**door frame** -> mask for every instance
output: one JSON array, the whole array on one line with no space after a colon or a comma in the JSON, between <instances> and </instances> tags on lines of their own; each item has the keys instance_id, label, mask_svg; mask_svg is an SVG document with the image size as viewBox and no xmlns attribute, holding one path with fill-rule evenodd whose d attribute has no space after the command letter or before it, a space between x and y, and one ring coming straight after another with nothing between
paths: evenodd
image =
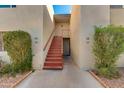
<instances>
[{"instance_id":1,"label":"door frame","mask_svg":"<svg viewBox=\"0 0 124 93\"><path fill-rule=\"evenodd\" d=\"M63 56L70 56L71 51L70 46L70 38L66 37L63 37ZM69 55L64 55L64 39L68 39L69 41Z\"/></svg>"}]
</instances>

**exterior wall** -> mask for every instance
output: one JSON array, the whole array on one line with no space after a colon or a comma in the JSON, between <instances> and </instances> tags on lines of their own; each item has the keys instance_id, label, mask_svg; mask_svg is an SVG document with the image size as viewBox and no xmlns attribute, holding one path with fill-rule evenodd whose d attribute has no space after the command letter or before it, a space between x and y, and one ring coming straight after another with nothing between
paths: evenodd
<instances>
[{"instance_id":1,"label":"exterior wall","mask_svg":"<svg viewBox=\"0 0 124 93\"><path fill-rule=\"evenodd\" d=\"M54 28L54 23L53 14L54 14L52 6L45 6L44 4L43 9L43 47L45 47L48 41L49 41L49 42L45 50L44 51L43 58L43 62L44 64L47 53L52 41L54 34L55 36L55 31L53 34ZM50 35L51 36L52 33L52 36L50 40L49 39Z\"/></svg>"},{"instance_id":2,"label":"exterior wall","mask_svg":"<svg viewBox=\"0 0 124 93\"><path fill-rule=\"evenodd\" d=\"M124 19L123 21L124 15L124 9L122 9L124 8L120 9L116 8L118 9L114 8L116 9L112 9L110 10L110 14L111 24L113 24L119 26L120 25L124 26ZM119 67L124 67L124 54L122 54L122 56L121 54L117 64Z\"/></svg>"},{"instance_id":3,"label":"exterior wall","mask_svg":"<svg viewBox=\"0 0 124 93\"><path fill-rule=\"evenodd\" d=\"M59 36L68 37L66 38L70 37L70 29L69 31L70 27L70 24L68 23L56 23L55 29L56 33L55 31L55 36Z\"/></svg>"},{"instance_id":4,"label":"exterior wall","mask_svg":"<svg viewBox=\"0 0 124 93\"><path fill-rule=\"evenodd\" d=\"M71 56L74 62L78 65L79 65L79 57L80 59L79 50L80 42L79 38L80 34L80 26L81 28L80 19L80 6L78 5L76 6L72 6L72 12L70 22L70 40L71 52Z\"/></svg>"},{"instance_id":5,"label":"exterior wall","mask_svg":"<svg viewBox=\"0 0 124 93\"><path fill-rule=\"evenodd\" d=\"M100 26L100 25L104 26L110 24L110 7L105 5L87 5L85 6L81 6L81 24L80 31L81 29L80 36L81 45L80 50L80 64L81 68L86 69L93 68L94 66L95 61L94 58L92 50L93 43L94 27L95 26Z\"/></svg>"},{"instance_id":6,"label":"exterior wall","mask_svg":"<svg viewBox=\"0 0 124 93\"><path fill-rule=\"evenodd\" d=\"M123 8L121 9L116 8L118 9L111 9L110 13L111 23L111 24L118 25L124 25L124 20L121 19L124 17L124 9Z\"/></svg>"},{"instance_id":7,"label":"exterior wall","mask_svg":"<svg viewBox=\"0 0 124 93\"><path fill-rule=\"evenodd\" d=\"M94 26L97 25L97 26L100 25L108 25L110 22L110 10L109 6L101 5L103 6L99 5L101 6L95 5L84 5L82 6L73 6L72 10L71 23L71 46L72 56L74 60L79 67L83 69L86 69L93 68L94 62L95 64L94 59L94 57L92 51L93 36L94 32Z\"/></svg>"},{"instance_id":8,"label":"exterior wall","mask_svg":"<svg viewBox=\"0 0 124 93\"><path fill-rule=\"evenodd\" d=\"M41 68L43 57L42 59L43 53L43 42L42 38L43 38L42 34L43 30L43 7L38 5L34 6L36 5L17 5L16 8L4 8L6 9L2 8L0 10L0 31L5 31L22 30L27 31L31 36L32 37L32 41L33 55L34 55L33 60L33 67L37 69L40 69Z\"/></svg>"}]
</instances>

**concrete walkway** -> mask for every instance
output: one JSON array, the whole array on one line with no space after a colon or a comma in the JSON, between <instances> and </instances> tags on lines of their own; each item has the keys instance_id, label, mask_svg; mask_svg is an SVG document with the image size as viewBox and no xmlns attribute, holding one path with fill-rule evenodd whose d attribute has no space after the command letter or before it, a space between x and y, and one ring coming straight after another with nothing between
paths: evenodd
<instances>
[{"instance_id":1,"label":"concrete walkway","mask_svg":"<svg viewBox=\"0 0 124 93\"><path fill-rule=\"evenodd\" d=\"M46 70L36 71L33 73L21 83L16 87L20 88L93 88L102 87L100 83L89 74L89 72L80 70L80 69L73 64L70 58L65 58L65 62L64 69L62 70Z\"/></svg>"}]
</instances>

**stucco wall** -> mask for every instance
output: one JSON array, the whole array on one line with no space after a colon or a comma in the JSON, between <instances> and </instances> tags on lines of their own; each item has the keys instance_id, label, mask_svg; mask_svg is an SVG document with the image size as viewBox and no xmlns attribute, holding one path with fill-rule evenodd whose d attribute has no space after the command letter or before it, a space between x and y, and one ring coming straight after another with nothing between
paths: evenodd
<instances>
[{"instance_id":1,"label":"stucco wall","mask_svg":"<svg viewBox=\"0 0 124 93\"><path fill-rule=\"evenodd\" d=\"M49 38L49 37L51 34L54 28L53 16L53 12L48 9L50 8L44 5L43 8L43 45L44 47L47 42Z\"/></svg>"},{"instance_id":2,"label":"stucco wall","mask_svg":"<svg viewBox=\"0 0 124 93\"><path fill-rule=\"evenodd\" d=\"M55 36L61 36L66 38L70 37L70 24L68 23L56 23L55 29L56 33L55 31Z\"/></svg>"},{"instance_id":3,"label":"stucco wall","mask_svg":"<svg viewBox=\"0 0 124 93\"><path fill-rule=\"evenodd\" d=\"M85 6L81 6L81 24L80 31L81 29L80 36L81 45L80 48L80 64L81 68L86 69L92 68L94 67L95 59L94 61L94 56L92 51L93 41L94 30L94 26L100 26L100 25L104 26L110 24L110 7L105 5L83 5Z\"/></svg>"},{"instance_id":4,"label":"stucco wall","mask_svg":"<svg viewBox=\"0 0 124 93\"><path fill-rule=\"evenodd\" d=\"M44 4L43 9L43 47L47 46L45 47L47 48L44 50L43 58L43 62L44 64L47 53L52 41L54 34L55 36L55 31L53 34L51 33L54 31L54 23L53 14L54 14L52 6L45 6ZM48 39L49 41L48 45L46 46L47 41L48 43ZM51 35L52 34L52 38L51 36L50 41L49 38Z\"/></svg>"},{"instance_id":5,"label":"stucco wall","mask_svg":"<svg viewBox=\"0 0 124 93\"><path fill-rule=\"evenodd\" d=\"M79 36L80 32L80 6L76 5L78 6L72 6L72 12L70 22L70 40L71 52L71 56L74 62L78 65L79 65L79 58L80 54L79 56L79 50L80 42L79 38L80 34Z\"/></svg>"},{"instance_id":6,"label":"stucco wall","mask_svg":"<svg viewBox=\"0 0 124 93\"><path fill-rule=\"evenodd\" d=\"M32 42L33 54L34 55L33 58L33 67L37 69L40 69L41 68L43 57L42 59L43 53L43 42L42 38L43 38L42 34L43 30L43 7L38 5L37 6L35 5L17 5L16 8L4 8L6 9L2 8L0 10L0 31L5 31L20 30L18 29L23 30L29 32L32 38Z\"/></svg>"},{"instance_id":7,"label":"stucco wall","mask_svg":"<svg viewBox=\"0 0 124 93\"><path fill-rule=\"evenodd\" d=\"M118 25L124 25L124 19L123 21L124 15L124 9L122 9L124 8L120 9L116 8L118 9L111 9L110 12L110 16L111 22L110 20L111 24Z\"/></svg>"},{"instance_id":8,"label":"stucco wall","mask_svg":"<svg viewBox=\"0 0 124 93\"><path fill-rule=\"evenodd\" d=\"M110 14L111 24L113 24L119 26L120 25L124 26L124 19L123 21L124 15L124 9L112 9L110 10ZM117 63L118 66L120 67L124 67L124 53L122 54L121 54L119 59Z\"/></svg>"},{"instance_id":9,"label":"stucco wall","mask_svg":"<svg viewBox=\"0 0 124 93\"><path fill-rule=\"evenodd\" d=\"M92 45L93 41L94 27L96 25L108 25L110 22L110 11L109 6L104 6L106 5L101 6L100 4L100 6L96 5L83 5L81 6L73 6L72 8L71 25L70 30L71 28L71 49L72 57L77 65L82 69L87 69L92 68L94 67L95 59L94 61L94 56L92 52Z\"/></svg>"}]
</instances>

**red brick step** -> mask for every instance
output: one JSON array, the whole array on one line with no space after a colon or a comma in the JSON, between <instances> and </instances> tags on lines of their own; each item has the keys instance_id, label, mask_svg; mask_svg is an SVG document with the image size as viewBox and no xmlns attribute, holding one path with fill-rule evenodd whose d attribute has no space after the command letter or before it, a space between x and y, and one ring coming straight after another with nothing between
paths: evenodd
<instances>
[{"instance_id":1,"label":"red brick step","mask_svg":"<svg viewBox=\"0 0 124 93\"><path fill-rule=\"evenodd\" d=\"M43 69L52 70L62 70L63 68L63 66L44 66Z\"/></svg>"},{"instance_id":2,"label":"red brick step","mask_svg":"<svg viewBox=\"0 0 124 93\"><path fill-rule=\"evenodd\" d=\"M43 69L52 70L62 70L63 68L63 56L62 58L63 52L63 46L62 48L63 45L62 44L63 40L62 42L63 38L61 37L55 36L52 41L51 45L46 58Z\"/></svg>"},{"instance_id":3,"label":"red brick step","mask_svg":"<svg viewBox=\"0 0 124 93\"><path fill-rule=\"evenodd\" d=\"M62 57L62 54L48 54L47 57Z\"/></svg>"},{"instance_id":4,"label":"red brick step","mask_svg":"<svg viewBox=\"0 0 124 93\"><path fill-rule=\"evenodd\" d=\"M63 66L63 64L58 62L59 63L55 63L49 62L50 63L46 62L45 61L44 66Z\"/></svg>"},{"instance_id":5,"label":"red brick step","mask_svg":"<svg viewBox=\"0 0 124 93\"><path fill-rule=\"evenodd\" d=\"M48 57L47 56L46 61L62 61L62 57Z\"/></svg>"}]
</instances>

